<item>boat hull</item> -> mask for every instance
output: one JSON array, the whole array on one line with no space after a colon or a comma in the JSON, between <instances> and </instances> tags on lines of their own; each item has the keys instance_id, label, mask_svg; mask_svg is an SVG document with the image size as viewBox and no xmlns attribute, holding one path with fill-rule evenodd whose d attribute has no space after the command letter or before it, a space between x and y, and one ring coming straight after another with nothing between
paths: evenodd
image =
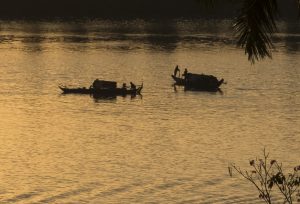
<instances>
[{"instance_id":1,"label":"boat hull","mask_svg":"<svg viewBox=\"0 0 300 204\"><path fill-rule=\"evenodd\" d=\"M173 75L171 75L171 76L175 82L175 85L179 85L184 86L185 84L185 80L182 78L177 77Z\"/></svg>"},{"instance_id":2,"label":"boat hull","mask_svg":"<svg viewBox=\"0 0 300 204\"><path fill-rule=\"evenodd\" d=\"M97 96L101 97L102 96L117 96L136 95L140 95L142 90L143 86L141 86L135 89L126 89L120 88L104 89L100 89L88 88L90 89L82 88L70 88L59 86L59 87L63 92L63 94L84 94Z\"/></svg>"},{"instance_id":3,"label":"boat hull","mask_svg":"<svg viewBox=\"0 0 300 204\"><path fill-rule=\"evenodd\" d=\"M185 79L177 77L173 75L171 75L171 76L175 82L175 85L184 86L185 86L185 90L205 91L218 91L220 90L220 86L224 83L224 79L219 80L215 77L210 75L206 75L202 74L202 75L193 74L189 74L187 78Z\"/></svg>"}]
</instances>

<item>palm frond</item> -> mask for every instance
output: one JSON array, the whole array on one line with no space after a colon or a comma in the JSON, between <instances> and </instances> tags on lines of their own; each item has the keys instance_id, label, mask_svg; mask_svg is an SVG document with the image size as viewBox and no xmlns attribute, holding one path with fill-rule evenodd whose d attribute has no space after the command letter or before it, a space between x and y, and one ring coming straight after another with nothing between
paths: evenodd
<instances>
[{"instance_id":1,"label":"palm frond","mask_svg":"<svg viewBox=\"0 0 300 204\"><path fill-rule=\"evenodd\" d=\"M262 59L266 57L272 57L270 50L274 47L273 46L271 39L272 34L277 30L275 20L277 16L278 9L276 0L244 0L243 6L241 10L239 15L235 21L234 27L237 35L238 39L237 45L245 49L245 54L248 54L248 59L253 63L258 60Z\"/></svg>"}]
</instances>

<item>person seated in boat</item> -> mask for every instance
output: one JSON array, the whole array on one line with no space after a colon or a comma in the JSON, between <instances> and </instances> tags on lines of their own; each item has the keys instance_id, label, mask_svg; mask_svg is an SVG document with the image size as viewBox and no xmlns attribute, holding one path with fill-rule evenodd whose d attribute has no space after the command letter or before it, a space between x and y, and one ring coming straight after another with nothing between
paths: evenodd
<instances>
[{"instance_id":1,"label":"person seated in boat","mask_svg":"<svg viewBox=\"0 0 300 204\"><path fill-rule=\"evenodd\" d=\"M136 89L136 85L134 83L130 82L130 87L132 90Z\"/></svg>"},{"instance_id":2,"label":"person seated in boat","mask_svg":"<svg viewBox=\"0 0 300 204\"><path fill-rule=\"evenodd\" d=\"M122 88L123 89L125 89L126 91L127 87L126 83L123 83Z\"/></svg>"},{"instance_id":3,"label":"person seated in boat","mask_svg":"<svg viewBox=\"0 0 300 204\"><path fill-rule=\"evenodd\" d=\"M177 64L174 70L174 75L176 78L178 71L179 73L179 77L180 75L180 70Z\"/></svg>"}]
</instances>

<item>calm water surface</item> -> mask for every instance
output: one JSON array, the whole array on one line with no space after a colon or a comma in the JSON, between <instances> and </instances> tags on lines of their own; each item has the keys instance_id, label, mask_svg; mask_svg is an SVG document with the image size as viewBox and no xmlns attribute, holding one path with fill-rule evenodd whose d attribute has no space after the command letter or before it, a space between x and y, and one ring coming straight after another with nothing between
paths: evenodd
<instances>
[{"instance_id":1,"label":"calm water surface","mask_svg":"<svg viewBox=\"0 0 300 204\"><path fill-rule=\"evenodd\" d=\"M280 30L274 38L276 48L272 59L250 65L242 50L236 48L228 21L178 21L146 22L141 20L131 21L99 21L77 22L0 22L0 191L0 203L208 203L259 203L255 189L237 177L229 178L227 170L228 163L234 162L248 169L248 160L260 155L265 146L271 153L271 157L283 162L288 169L300 164L300 42L299 25L280 23ZM61 95L57 85L88 86L96 78L126 82L144 83L143 97L118 97L114 99L95 99L88 96L70 95ZM194 72L212 74L224 79L228 83L222 86L222 93L185 92L180 88L174 91L170 75L177 64Z\"/></svg>"}]
</instances>

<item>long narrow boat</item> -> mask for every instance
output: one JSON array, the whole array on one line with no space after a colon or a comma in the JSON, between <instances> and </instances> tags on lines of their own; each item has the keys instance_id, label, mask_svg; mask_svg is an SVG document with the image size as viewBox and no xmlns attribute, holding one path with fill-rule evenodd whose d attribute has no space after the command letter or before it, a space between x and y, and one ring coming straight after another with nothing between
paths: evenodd
<instances>
[{"instance_id":1,"label":"long narrow boat","mask_svg":"<svg viewBox=\"0 0 300 204\"><path fill-rule=\"evenodd\" d=\"M184 78L177 77L173 75L171 75L171 76L175 82L175 85L184 86L186 90L190 90L209 91L218 91L220 90L220 86L224 83L224 79L218 80L215 76L202 74L196 74L188 73L186 77Z\"/></svg>"},{"instance_id":2,"label":"long narrow boat","mask_svg":"<svg viewBox=\"0 0 300 204\"><path fill-rule=\"evenodd\" d=\"M140 95L143 88L143 84L134 89L122 88L92 88L94 87L86 88L85 87L79 88L69 88L65 86L59 86L59 87L63 92L63 94L88 94L98 96L117 96L136 95Z\"/></svg>"}]
</instances>

